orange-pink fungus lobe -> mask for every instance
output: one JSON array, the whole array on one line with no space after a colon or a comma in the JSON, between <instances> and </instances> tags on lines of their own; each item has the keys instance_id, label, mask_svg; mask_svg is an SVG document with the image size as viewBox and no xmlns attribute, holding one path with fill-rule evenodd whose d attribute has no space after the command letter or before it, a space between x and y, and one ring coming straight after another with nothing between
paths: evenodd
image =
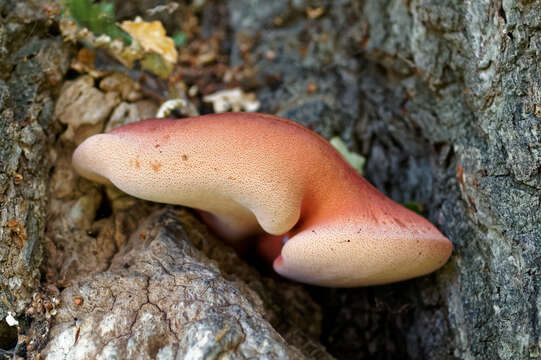
<instances>
[{"instance_id":1,"label":"orange-pink fungus lobe","mask_svg":"<svg viewBox=\"0 0 541 360\"><path fill-rule=\"evenodd\" d=\"M244 241L258 236L256 247L261 256L271 263L276 271L286 277L311 284L335 287L346 287L381 284L408 279L427 274L441 267L448 259L452 250L451 242L424 218L387 198L356 172L326 140L297 123L271 115L251 113L227 113L182 119L153 119L130 124L107 133L90 137L77 148L73 156L73 163L79 174L95 181L113 184L127 193L147 200L188 206L199 210L206 222L236 247L241 248ZM125 158L135 159L135 168L126 165ZM178 166L187 159L189 154L190 166ZM140 167L140 162L153 164Z\"/></svg>"}]
</instances>

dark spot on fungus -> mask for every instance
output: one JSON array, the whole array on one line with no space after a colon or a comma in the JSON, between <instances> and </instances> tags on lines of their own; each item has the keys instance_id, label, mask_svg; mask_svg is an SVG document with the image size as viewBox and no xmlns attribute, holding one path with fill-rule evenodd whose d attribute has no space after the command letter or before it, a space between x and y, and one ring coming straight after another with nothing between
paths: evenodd
<instances>
[{"instance_id":1,"label":"dark spot on fungus","mask_svg":"<svg viewBox=\"0 0 541 360\"><path fill-rule=\"evenodd\" d=\"M138 159L136 159L135 162L135 168L139 169L140 167L140 163Z\"/></svg>"},{"instance_id":2,"label":"dark spot on fungus","mask_svg":"<svg viewBox=\"0 0 541 360\"><path fill-rule=\"evenodd\" d=\"M160 168L163 165L159 162L154 162L156 163L150 162L150 164L155 172L158 172Z\"/></svg>"},{"instance_id":3,"label":"dark spot on fungus","mask_svg":"<svg viewBox=\"0 0 541 360\"><path fill-rule=\"evenodd\" d=\"M183 161L187 161L188 160L188 156L184 154L181 156L181 158Z\"/></svg>"},{"instance_id":4,"label":"dark spot on fungus","mask_svg":"<svg viewBox=\"0 0 541 360\"><path fill-rule=\"evenodd\" d=\"M160 144L155 144L154 146L155 148L159 148L160 146Z\"/></svg>"}]
</instances>

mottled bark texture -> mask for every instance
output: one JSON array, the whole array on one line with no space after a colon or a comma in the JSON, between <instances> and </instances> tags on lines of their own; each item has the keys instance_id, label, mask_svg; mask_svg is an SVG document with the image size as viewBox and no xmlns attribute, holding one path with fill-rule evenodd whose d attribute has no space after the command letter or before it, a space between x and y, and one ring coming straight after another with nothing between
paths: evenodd
<instances>
[{"instance_id":1,"label":"mottled bark texture","mask_svg":"<svg viewBox=\"0 0 541 360\"><path fill-rule=\"evenodd\" d=\"M47 2L31 1L21 3L14 1L0 1L0 301L0 319L4 319L8 312L20 314L39 285L40 275L38 268L42 258L41 244L46 222L47 185L52 161L49 148L60 128L54 120L54 92L69 67L69 51L60 38L51 35L52 25L48 20ZM0 348L9 347L16 338L15 328L8 328L5 321L0 321Z\"/></svg>"},{"instance_id":2,"label":"mottled bark texture","mask_svg":"<svg viewBox=\"0 0 541 360\"><path fill-rule=\"evenodd\" d=\"M188 212L168 209L155 212L133 233L129 241L113 258L108 270L89 277L80 277L62 293L62 303L50 334L51 340L42 354L49 359L139 358L144 359L212 359L216 358L253 359L302 359L307 358L332 359L312 338L319 335L318 308L299 284L281 284L269 279L261 279L254 269L242 263L232 250L215 238Z\"/></svg>"},{"instance_id":3,"label":"mottled bark texture","mask_svg":"<svg viewBox=\"0 0 541 360\"><path fill-rule=\"evenodd\" d=\"M540 254L541 124L540 81L541 3L537 1L283 1L229 1L230 17L237 38L243 31L260 36L253 54L264 75L279 81L257 92L265 111L275 112L311 126L325 136L338 133L368 157L366 176L381 190L399 202L415 201L424 204L427 216L454 242L455 250L451 262L435 275L400 284L367 289L314 291L324 306L324 342L338 358L410 358L449 359L453 358L514 359L540 357L541 297L539 291L541 264ZM325 15L310 20L310 10L319 6L325 8ZM314 81L318 90L312 94L305 86ZM271 50L277 57L265 56Z\"/></svg>"}]
</instances>

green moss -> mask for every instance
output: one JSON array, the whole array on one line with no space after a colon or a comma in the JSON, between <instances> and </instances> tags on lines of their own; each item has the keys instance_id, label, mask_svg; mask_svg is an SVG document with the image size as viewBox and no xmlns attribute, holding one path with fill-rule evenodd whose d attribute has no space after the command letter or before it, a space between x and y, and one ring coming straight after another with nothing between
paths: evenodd
<instances>
[{"instance_id":1,"label":"green moss","mask_svg":"<svg viewBox=\"0 0 541 360\"><path fill-rule=\"evenodd\" d=\"M424 213L424 211L425 207L423 203L419 202L407 202L403 204L403 206L419 214L420 215L425 216Z\"/></svg>"},{"instance_id":2,"label":"green moss","mask_svg":"<svg viewBox=\"0 0 541 360\"><path fill-rule=\"evenodd\" d=\"M93 3L93 0L65 0L64 4L64 15L69 17L75 21L80 26L85 27L90 31L96 35L107 35L113 39L122 39L126 45L131 43L131 36L116 25L115 20L115 12L113 3L105 2Z\"/></svg>"},{"instance_id":3,"label":"green moss","mask_svg":"<svg viewBox=\"0 0 541 360\"><path fill-rule=\"evenodd\" d=\"M187 37L185 33L183 32L176 32L178 33L174 34L172 38L176 47L181 47L187 44Z\"/></svg>"}]
</instances>

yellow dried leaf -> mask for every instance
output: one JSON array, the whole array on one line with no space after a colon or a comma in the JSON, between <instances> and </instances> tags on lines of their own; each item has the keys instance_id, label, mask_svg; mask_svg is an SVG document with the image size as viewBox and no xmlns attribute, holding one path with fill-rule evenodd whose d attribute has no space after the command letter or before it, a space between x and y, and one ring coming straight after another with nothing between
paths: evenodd
<instances>
[{"instance_id":1,"label":"yellow dried leaf","mask_svg":"<svg viewBox=\"0 0 541 360\"><path fill-rule=\"evenodd\" d=\"M157 21L149 22L140 21L136 19L136 21L125 21L120 24L120 27L138 41L146 52L153 52L159 54L168 62L173 64L177 62L178 54L175 48L174 42L171 38L166 36L166 32L161 22Z\"/></svg>"}]
</instances>

